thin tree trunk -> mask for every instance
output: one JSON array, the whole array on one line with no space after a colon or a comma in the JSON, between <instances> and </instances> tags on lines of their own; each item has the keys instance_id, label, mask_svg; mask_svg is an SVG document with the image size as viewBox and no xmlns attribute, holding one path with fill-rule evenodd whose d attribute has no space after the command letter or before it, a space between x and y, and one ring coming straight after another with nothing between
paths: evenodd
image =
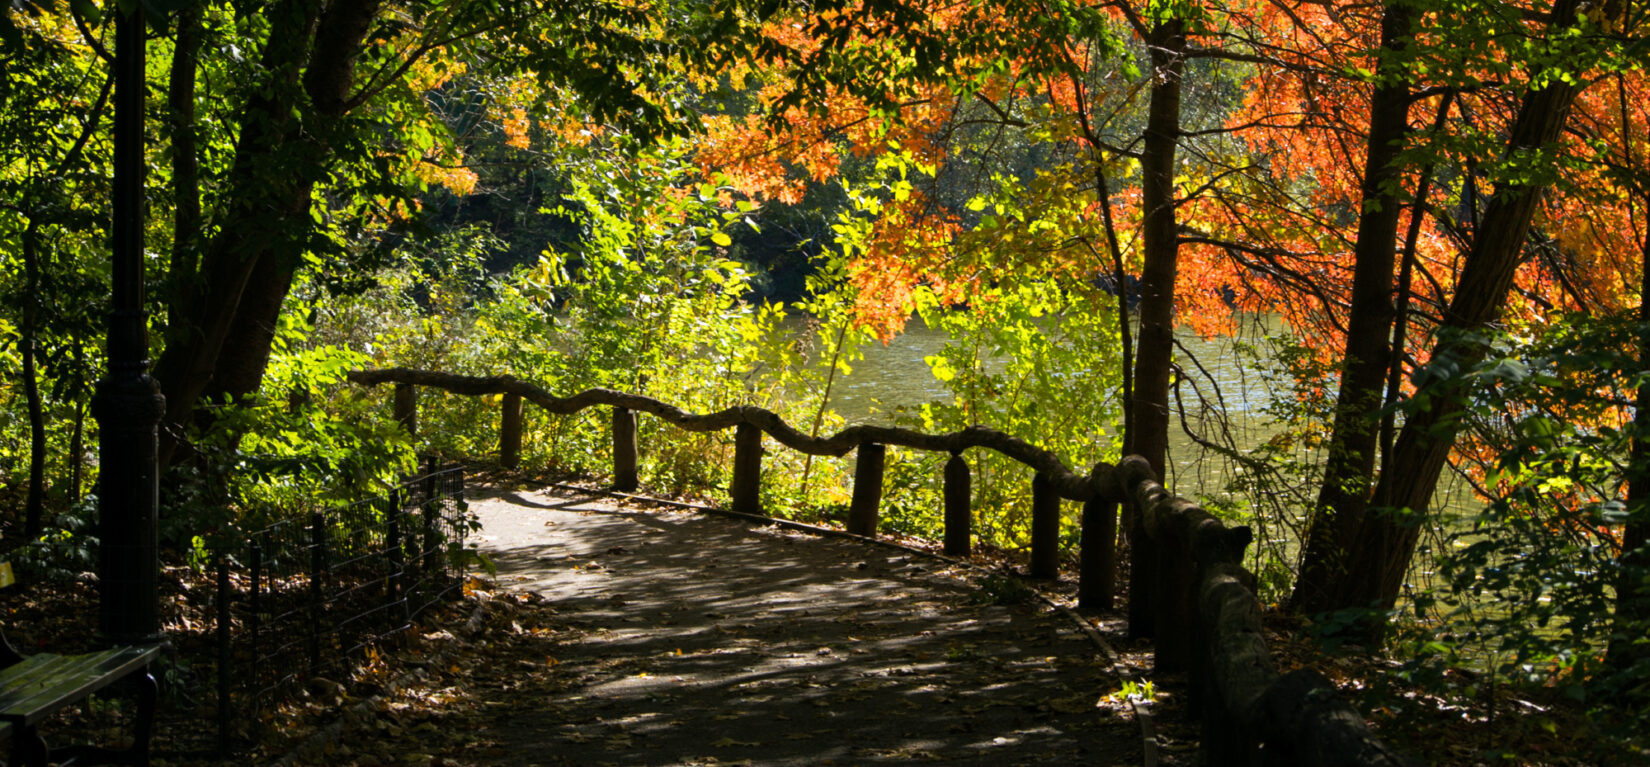
<instances>
[{"instance_id":1,"label":"thin tree trunk","mask_svg":"<svg viewBox=\"0 0 1650 767\"><path fill-rule=\"evenodd\" d=\"M28 215L28 223L23 234L21 250L25 268L25 288L20 345L26 402L30 427L30 445L29 484L25 501L24 528L25 536L32 539L40 534L43 524L46 450L45 417L43 399L40 393L37 371L37 352L39 329L39 309L42 290L39 257L39 221L36 215ZM75 165L98 127L114 86L113 73L105 80L96 101L87 113L76 140L48 176L61 177Z\"/></svg>"},{"instance_id":2,"label":"thin tree trunk","mask_svg":"<svg viewBox=\"0 0 1650 767\"><path fill-rule=\"evenodd\" d=\"M830 399L845 336L850 319L845 314L835 339L828 375L821 402L810 427L809 437L817 436ZM812 454L806 454L800 484L799 498L806 504L811 471Z\"/></svg>"},{"instance_id":3,"label":"thin tree trunk","mask_svg":"<svg viewBox=\"0 0 1650 767\"><path fill-rule=\"evenodd\" d=\"M357 55L380 0L336 0L324 8L315 0L286 0L268 11L272 28L263 58L264 69L274 74L266 87L258 90L245 107L230 185L215 237L202 253L197 280L175 300L166 347L154 370L168 402L159 448L162 465L169 464L196 403L216 378L227 339L236 338L229 374L216 388L226 391L246 388L250 368L261 378L273 333L257 331L273 323L269 305L278 312L313 224L309 216L312 190L321 177L330 151L325 133L346 110ZM259 283L248 301L246 288L260 268L275 279ZM301 126L293 116L295 110L304 112ZM240 317L244 303L249 316ZM244 341L236 332L249 332Z\"/></svg>"},{"instance_id":4,"label":"thin tree trunk","mask_svg":"<svg viewBox=\"0 0 1650 767\"><path fill-rule=\"evenodd\" d=\"M1435 165L1430 163L1422 170L1412 203L1409 223L1404 242L1397 291L1397 305L1393 321L1391 357L1382 407L1383 411L1380 428L1380 456L1382 473L1389 469L1396 432L1396 415L1393 408L1400 396L1409 317L1409 308L1413 298L1413 276L1416 265L1416 252L1421 228L1428 208L1427 204ZM1447 93L1442 99L1432 127L1433 134L1442 133L1455 97L1453 93Z\"/></svg>"},{"instance_id":5,"label":"thin tree trunk","mask_svg":"<svg viewBox=\"0 0 1650 767\"><path fill-rule=\"evenodd\" d=\"M1125 450L1133 430L1133 364L1134 358L1133 331L1130 322L1126 271L1110 203L1109 180L1106 173L1103 144L1096 132L1090 118L1090 104L1085 83L1080 77L1072 76L1071 83L1081 99L1077 115L1082 133L1089 147L1094 168L1096 191L1107 248L1117 304L1117 315L1121 352L1121 401L1123 412L1123 430Z\"/></svg>"},{"instance_id":6,"label":"thin tree trunk","mask_svg":"<svg viewBox=\"0 0 1650 767\"><path fill-rule=\"evenodd\" d=\"M36 356L40 283L39 264L39 224L32 215L23 233L21 248L25 271L25 293L23 300L19 345L30 435L30 454L25 509L24 537L31 540L39 536L43 526L46 444L44 409L37 374Z\"/></svg>"},{"instance_id":7,"label":"thin tree trunk","mask_svg":"<svg viewBox=\"0 0 1650 767\"><path fill-rule=\"evenodd\" d=\"M1179 125L1186 40L1183 21L1173 19L1157 25L1148 40L1153 80L1142 152L1143 264L1140 285L1140 326L1131 407L1133 423L1126 436L1125 453L1142 455L1160 479L1167 482L1165 468L1169 419L1168 396L1173 340L1174 300L1178 252L1175 163L1180 131Z\"/></svg>"},{"instance_id":8,"label":"thin tree trunk","mask_svg":"<svg viewBox=\"0 0 1650 767\"><path fill-rule=\"evenodd\" d=\"M77 503L81 500L84 478L85 455L84 430L86 407L84 402L76 405L74 424L69 446L68 459L70 478L67 496L70 503Z\"/></svg>"},{"instance_id":9,"label":"thin tree trunk","mask_svg":"<svg viewBox=\"0 0 1650 767\"><path fill-rule=\"evenodd\" d=\"M1392 361L1389 343L1395 310L1392 301L1394 255L1401 207L1399 197L1403 170L1397 159L1410 130L1407 116L1411 90L1398 55L1410 44L1412 11L1403 2L1388 3L1382 18L1382 47L1387 53L1376 67L1379 84L1372 97L1362 198L1354 256L1353 284L1341 379L1324 476L1305 542L1302 566L1291 601L1295 608L1311 613L1329 608L1326 587L1345 571L1346 561L1364 514L1373 477L1383 389Z\"/></svg>"},{"instance_id":10,"label":"thin tree trunk","mask_svg":"<svg viewBox=\"0 0 1650 767\"><path fill-rule=\"evenodd\" d=\"M1430 406L1414 412L1405 423L1394 445L1390 470L1381 477L1371 505L1379 510L1364 516L1348 568L1337 577L1326 605L1330 608L1390 608L1397 600L1437 483L1458 431L1460 384L1455 380L1425 382ZM1499 186L1487 205L1442 324L1432 356L1434 367L1453 364L1455 370L1466 370L1482 359L1486 350L1471 334L1483 330L1499 318L1514 279L1529 226L1545 185L1506 183ZM1531 153L1559 138L1579 88L1556 79L1527 94L1510 133L1507 154ZM1561 0L1555 7L1551 28L1555 34L1574 23L1576 0Z\"/></svg>"},{"instance_id":11,"label":"thin tree trunk","mask_svg":"<svg viewBox=\"0 0 1650 767\"><path fill-rule=\"evenodd\" d=\"M1121 399L1123 410L1125 443L1134 429L1132 412L1134 347L1129 312L1127 284L1127 276L1110 206L1109 184L1102 161L1098 155L1099 149L1095 147L1097 196L1101 207L1103 224L1111 260L1112 278L1116 292L1117 314L1121 352Z\"/></svg>"},{"instance_id":12,"label":"thin tree trunk","mask_svg":"<svg viewBox=\"0 0 1650 767\"><path fill-rule=\"evenodd\" d=\"M1643 380L1637 390L1628 474L1628 520L1624 528L1619 570L1616 582L1616 601L1612 635L1606 657L1611 668L1618 672L1625 671L1650 655L1650 648L1644 641L1646 625L1650 625L1650 561L1650 492L1650 380ZM1641 251L1641 300L1638 313L1637 350L1640 371L1650 371L1650 223L1647 222L1644 242ZM1650 195L1646 195L1644 209L1650 214Z\"/></svg>"},{"instance_id":13,"label":"thin tree trunk","mask_svg":"<svg viewBox=\"0 0 1650 767\"><path fill-rule=\"evenodd\" d=\"M203 7L199 4L189 4L178 12L177 33L169 79L168 102L170 122L174 203L174 225L172 253L168 278L168 301L176 307L183 292L191 289L195 281L203 223L199 189L199 162L195 129L196 76L199 50L203 39Z\"/></svg>"}]
</instances>

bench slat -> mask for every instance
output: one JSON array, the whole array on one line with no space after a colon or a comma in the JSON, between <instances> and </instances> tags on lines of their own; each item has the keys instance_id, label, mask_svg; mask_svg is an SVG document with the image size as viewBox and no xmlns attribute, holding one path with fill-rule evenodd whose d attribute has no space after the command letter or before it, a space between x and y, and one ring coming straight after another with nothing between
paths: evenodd
<instances>
[{"instance_id":1,"label":"bench slat","mask_svg":"<svg viewBox=\"0 0 1650 767\"><path fill-rule=\"evenodd\" d=\"M27 727L31 726L63 708L143 667L159 654L159 647L125 647L99 652L68 656L45 654L29 656L19 663L0 671L0 719Z\"/></svg>"}]
</instances>

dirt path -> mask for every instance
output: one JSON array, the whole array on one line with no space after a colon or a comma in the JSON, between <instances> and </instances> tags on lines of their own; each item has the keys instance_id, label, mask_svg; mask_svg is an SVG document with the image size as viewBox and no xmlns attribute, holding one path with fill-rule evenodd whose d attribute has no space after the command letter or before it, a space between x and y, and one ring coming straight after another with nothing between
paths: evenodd
<instances>
[{"instance_id":1,"label":"dirt path","mask_svg":"<svg viewBox=\"0 0 1650 767\"><path fill-rule=\"evenodd\" d=\"M554 678L499 668L476 676L490 731L478 734L485 763L520 765L834 765L911 763L1109 765L1140 764L1137 725L1114 708L1096 708L1096 700L1120 685L1094 644L1067 618L1035 601L1017 605L983 604L991 594L940 561L852 541L824 538L698 513L617 504L604 498L522 491L478 495L471 503L483 522L482 547L497 563L500 586L541 593L555 610Z\"/></svg>"}]
</instances>

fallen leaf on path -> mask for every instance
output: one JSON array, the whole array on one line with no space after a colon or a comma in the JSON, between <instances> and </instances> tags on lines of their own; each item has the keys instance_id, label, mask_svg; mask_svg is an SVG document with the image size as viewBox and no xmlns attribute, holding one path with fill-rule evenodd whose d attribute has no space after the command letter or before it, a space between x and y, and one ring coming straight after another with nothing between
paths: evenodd
<instances>
[{"instance_id":1,"label":"fallen leaf on path","mask_svg":"<svg viewBox=\"0 0 1650 767\"><path fill-rule=\"evenodd\" d=\"M728 737L724 737L710 744L714 747L722 748L733 747L757 747L763 745L759 742L741 741Z\"/></svg>"},{"instance_id":2,"label":"fallen leaf on path","mask_svg":"<svg viewBox=\"0 0 1650 767\"><path fill-rule=\"evenodd\" d=\"M1061 713L1074 714L1087 712L1095 706L1084 696L1076 696L1072 697L1057 699L1049 701L1048 706L1051 710Z\"/></svg>"}]
</instances>

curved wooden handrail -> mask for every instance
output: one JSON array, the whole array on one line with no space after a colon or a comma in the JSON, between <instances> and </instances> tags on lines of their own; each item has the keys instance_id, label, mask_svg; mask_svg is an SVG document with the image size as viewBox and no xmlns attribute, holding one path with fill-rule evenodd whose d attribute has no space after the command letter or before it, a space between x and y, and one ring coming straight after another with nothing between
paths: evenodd
<instances>
[{"instance_id":1,"label":"curved wooden handrail","mask_svg":"<svg viewBox=\"0 0 1650 767\"><path fill-rule=\"evenodd\" d=\"M511 394L554 414L572 414L593 406L615 407L615 453L621 413L648 412L690 432L737 429L733 487L734 507L756 503L756 471L741 485L741 459L760 465L760 430L791 449L814 455L837 456L879 444L953 453L976 447L990 449L1035 469L1031 573L1039 577L1057 577L1059 503L1045 503L1047 492L1085 504L1083 539L1093 536L1106 556L1094 558L1097 587L1089 593L1090 549L1084 549L1079 606L1094 592L1100 605L1110 608L1117 503L1131 504L1130 634L1155 638L1157 669L1188 672L1204 686L1205 754L1212 764L1248 764L1263 742L1276 753L1307 763L1352 767L1409 767L1413 762L1375 738L1359 715L1320 674L1298 671L1280 676L1265 640L1252 576L1240 565L1252 534L1246 526L1229 528L1196 504L1164 488L1144 457L1126 456L1116 465L1100 461L1086 477L1073 472L1052 452L990 427L972 426L946 434L930 434L897 427L854 425L827 437L808 436L768 409L742 405L700 415L650 397L594 387L564 398L512 376L468 376L405 368L350 371L346 377L354 384L436 388L463 395ZM862 480L856 468L854 507L860 506L861 482L880 488L881 448L872 451L874 469ZM868 527L857 531L855 509L850 509L848 531L875 536L875 490ZM961 520L967 524L967 481L960 486ZM948 464L946 497L951 504L951 469ZM408 397L409 413L416 413L416 397ZM1090 511L1099 522L1090 530Z\"/></svg>"},{"instance_id":2,"label":"curved wooden handrail","mask_svg":"<svg viewBox=\"0 0 1650 767\"><path fill-rule=\"evenodd\" d=\"M788 448L804 453L822 456L843 456L866 442L956 454L973 447L991 449L1047 475L1055 492L1065 499L1082 502L1097 498L1120 501L1125 491L1117 466L1100 461L1087 476L1071 471L1055 453L990 427L972 426L945 434L930 434L903 428L860 424L848 427L829 436L811 436L789 425L780 415L758 406L735 406L711 413L693 413L655 398L596 387L565 397L557 397L535 384L510 376L470 376L406 368L349 371L347 380L358 385L404 384L435 388L463 395L514 394L553 414L571 414L595 406L612 406L655 415L683 429L696 432L720 431L745 423L757 427Z\"/></svg>"}]
</instances>

